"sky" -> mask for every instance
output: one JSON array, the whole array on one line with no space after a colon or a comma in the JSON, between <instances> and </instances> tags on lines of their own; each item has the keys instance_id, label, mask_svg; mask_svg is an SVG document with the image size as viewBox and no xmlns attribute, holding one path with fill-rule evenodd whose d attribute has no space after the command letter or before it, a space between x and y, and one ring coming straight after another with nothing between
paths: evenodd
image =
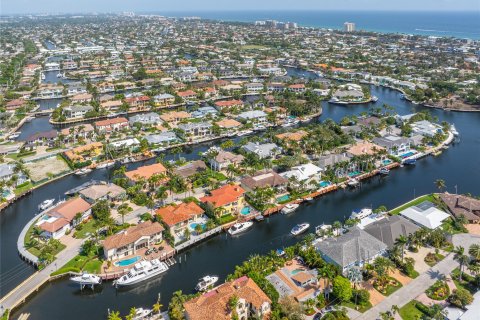
<instances>
[{"instance_id":1,"label":"sky","mask_svg":"<svg viewBox=\"0 0 480 320\"><path fill-rule=\"evenodd\" d=\"M206 11L255 10L364 10L409 11L475 11L480 12L480 0L369 0L241 0L237 1L231 0L0 0L0 14L25 13L53 13L112 12L130 11L139 12L154 12L191 11Z\"/></svg>"}]
</instances>

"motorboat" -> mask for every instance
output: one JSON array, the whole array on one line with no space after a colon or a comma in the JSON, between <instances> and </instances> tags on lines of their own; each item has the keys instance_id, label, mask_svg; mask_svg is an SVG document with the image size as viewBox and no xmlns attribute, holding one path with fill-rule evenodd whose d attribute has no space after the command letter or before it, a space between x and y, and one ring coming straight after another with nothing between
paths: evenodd
<instances>
[{"instance_id":1,"label":"motorboat","mask_svg":"<svg viewBox=\"0 0 480 320\"><path fill-rule=\"evenodd\" d=\"M284 214L288 214L293 212L298 209L299 205L300 204L286 204L281 210L282 213Z\"/></svg>"},{"instance_id":2,"label":"motorboat","mask_svg":"<svg viewBox=\"0 0 480 320\"><path fill-rule=\"evenodd\" d=\"M358 219L360 220L369 216L373 213L372 209L368 208L363 208L363 209L356 211L354 210L350 216L350 219Z\"/></svg>"},{"instance_id":3,"label":"motorboat","mask_svg":"<svg viewBox=\"0 0 480 320\"><path fill-rule=\"evenodd\" d=\"M97 169L101 169L113 166L116 163L112 161L110 162L105 162L100 164L96 167Z\"/></svg>"},{"instance_id":4,"label":"motorboat","mask_svg":"<svg viewBox=\"0 0 480 320\"><path fill-rule=\"evenodd\" d=\"M44 80L45 80L46 77L44 73L41 74L41 79Z\"/></svg>"},{"instance_id":5,"label":"motorboat","mask_svg":"<svg viewBox=\"0 0 480 320\"><path fill-rule=\"evenodd\" d=\"M146 319L151 315L153 311L151 309L141 308L136 308L136 310L135 314L132 319L133 320L139 320Z\"/></svg>"},{"instance_id":6,"label":"motorboat","mask_svg":"<svg viewBox=\"0 0 480 320\"><path fill-rule=\"evenodd\" d=\"M309 229L310 225L309 223L300 223L302 224L298 224L293 228L292 229L290 233L295 236L296 236L305 232Z\"/></svg>"},{"instance_id":7,"label":"motorboat","mask_svg":"<svg viewBox=\"0 0 480 320\"><path fill-rule=\"evenodd\" d=\"M8 139L12 140L18 138L20 136L21 132L19 131L17 132L15 132L9 135Z\"/></svg>"},{"instance_id":8,"label":"motorboat","mask_svg":"<svg viewBox=\"0 0 480 320\"><path fill-rule=\"evenodd\" d=\"M249 221L245 222L239 223L237 223L228 229L228 233L233 236L243 232L247 230L253 226L253 222Z\"/></svg>"},{"instance_id":9,"label":"motorboat","mask_svg":"<svg viewBox=\"0 0 480 320\"><path fill-rule=\"evenodd\" d=\"M122 287L136 284L145 281L161 274L167 271L168 267L166 263L162 262L158 259L156 259L149 261L142 261L137 263L124 275L115 281L113 285Z\"/></svg>"},{"instance_id":10,"label":"motorboat","mask_svg":"<svg viewBox=\"0 0 480 320\"><path fill-rule=\"evenodd\" d=\"M380 99L378 97L374 96L372 96L371 99L372 102L376 102Z\"/></svg>"},{"instance_id":11,"label":"motorboat","mask_svg":"<svg viewBox=\"0 0 480 320\"><path fill-rule=\"evenodd\" d=\"M304 199L304 200L310 203L314 201L314 198L312 197L307 197L305 198Z\"/></svg>"},{"instance_id":12,"label":"motorboat","mask_svg":"<svg viewBox=\"0 0 480 320\"><path fill-rule=\"evenodd\" d=\"M75 276L70 278L70 280L82 286L93 286L101 283L102 281L101 277L100 277L96 275L85 272L80 275Z\"/></svg>"},{"instance_id":13,"label":"motorboat","mask_svg":"<svg viewBox=\"0 0 480 320\"><path fill-rule=\"evenodd\" d=\"M81 169L80 169L76 171L75 170L75 175L80 176L85 175L93 171L91 170L93 169L87 168L83 168Z\"/></svg>"},{"instance_id":14,"label":"motorboat","mask_svg":"<svg viewBox=\"0 0 480 320\"><path fill-rule=\"evenodd\" d=\"M379 171L380 174L383 175L388 175L390 171L388 168L380 168Z\"/></svg>"},{"instance_id":15,"label":"motorboat","mask_svg":"<svg viewBox=\"0 0 480 320\"><path fill-rule=\"evenodd\" d=\"M284 256L286 254L284 250L282 249L277 249L276 251L276 255L280 257Z\"/></svg>"},{"instance_id":16,"label":"motorboat","mask_svg":"<svg viewBox=\"0 0 480 320\"><path fill-rule=\"evenodd\" d=\"M49 208L54 204L55 200L56 199L46 199L48 200L44 200L38 207L39 211L43 211Z\"/></svg>"},{"instance_id":17,"label":"motorboat","mask_svg":"<svg viewBox=\"0 0 480 320\"><path fill-rule=\"evenodd\" d=\"M450 128L451 133L455 136L459 136L459 133L454 125L452 124Z\"/></svg>"},{"instance_id":18,"label":"motorboat","mask_svg":"<svg viewBox=\"0 0 480 320\"><path fill-rule=\"evenodd\" d=\"M265 218L262 214L258 214L260 215L255 216L255 220L258 222L260 222L264 220Z\"/></svg>"},{"instance_id":19,"label":"motorboat","mask_svg":"<svg viewBox=\"0 0 480 320\"><path fill-rule=\"evenodd\" d=\"M195 290L200 292L205 291L212 287L219 279L217 276L212 276L208 275L200 279L195 288Z\"/></svg>"},{"instance_id":20,"label":"motorboat","mask_svg":"<svg viewBox=\"0 0 480 320\"><path fill-rule=\"evenodd\" d=\"M249 130L244 130L239 132L238 131L237 136L243 136L253 133L253 131Z\"/></svg>"},{"instance_id":21,"label":"motorboat","mask_svg":"<svg viewBox=\"0 0 480 320\"><path fill-rule=\"evenodd\" d=\"M348 104L348 102L339 100L337 97L332 97L328 102L333 104L337 104L344 105Z\"/></svg>"},{"instance_id":22,"label":"motorboat","mask_svg":"<svg viewBox=\"0 0 480 320\"><path fill-rule=\"evenodd\" d=\"M347 184L348 186L353 187L357 187L360 183L358 179L353 178L351 179L347 182Z\"/></svg>"},{"instance_id":23,"label":"motorboat","mask_svg":"<svg viewBox=\"0 0 480 320\"><path fill-rule=\"evenodd\" d=\"M416 159L406 159L402 162L406 165L414 165L416 163Z\"/></svg>"}]
</instances>

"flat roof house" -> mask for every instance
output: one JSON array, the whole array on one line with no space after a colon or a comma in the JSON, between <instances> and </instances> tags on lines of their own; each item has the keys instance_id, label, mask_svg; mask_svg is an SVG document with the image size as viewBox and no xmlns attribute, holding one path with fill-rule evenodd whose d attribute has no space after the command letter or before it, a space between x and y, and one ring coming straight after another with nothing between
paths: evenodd
<instances>
[{"instance_id":1,"label":"flat roof house","mask_svg":"<svg viewBox=\"0 0 480 320\"><path fill-rule=\"evenodd\" d=\"M186 319L191 320L204 320L208 319L223 320L234 319L228 303L233 296L239 299L235 310L238 318L244 320L253 318L265 320L268 319L271 312L271 301L268 297L253 280L245 276L240 278L223 284L210 291L192 299L184 302L185 314Z\"/></svg>"},{"instance_id":2,"label":"flat roof house","mask_svg":"<svg viewBox=\"0 0 480 320\"><path fill-rule=\"evenodd\" d=\"M340 267L344 275L350 268L363 266L364 264L372 262L377 257L385 254L387 249L387 245L365 231L357 227L353 227L346 233L338 237L330 238L324 240L320 242L315 243L316 250L320 252L323 259Z\"/></svg>"},{"instance_id":3,"label":"flat roof house","mask_svg":"<svg viewBox=\"0 0 480 320\"><path fill-rule=\"evenodd\" d=\"M400 212L400 216L401 215L412 221L416 224L420 226L425 227L429 229L435 229L440 226L444 220L450 217L450 215L443 211L436 208L434 204L428 201L425 201L417 205L407 208Z\"/></svg>"},{"instance_id":4,"label":"flat roof house","mask_svg":"<svg viewBox=\"0 0 480 320\"><path fill-rule=\"evenodd\" d=\"M104 257L108 260L115 260L127 256L136 254L137 250L144 248L148 248L155 243L162 241L162 232L164 231L164 227L159 222L146 221L134 226L132 226L124 230L117 234L109 236L103 241Z\"/></svg>"}]
</instances>

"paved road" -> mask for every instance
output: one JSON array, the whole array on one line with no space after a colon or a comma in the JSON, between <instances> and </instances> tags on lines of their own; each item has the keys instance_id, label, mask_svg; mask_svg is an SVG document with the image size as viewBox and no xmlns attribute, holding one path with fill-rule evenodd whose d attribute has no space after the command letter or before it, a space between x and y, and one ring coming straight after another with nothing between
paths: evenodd
<instances>
[{"instance_id":1,"label":"paved road","mask_svg":"<svg viewBox=\"0 0 480 320\"><path fill-rule=\"evenodd\" d=\"M72 238L67 248L57 255L57 259L51 264L44 269L34 274L10 292L0 300L0 304L4 309L11 309L26 298L30 293L38 288L38 287L49 279L51 273L55 271L78 254L83 240L81 239L74 239Z\"/></svg>"},{"instance_id":2,"label":"paved road","mask_svg":"<svg viewBox=\"0 0 480 320\"><path fill-rule=\"evenodd\" d=\"M372 308L364 313L360 316L350 319L361 320L365 320L378 319L381 312L385 312L390 310L392 305L396 305L400 308L424 292L437 280L441 279L443 275L447 275L459 265L453 258L454 254L450 253L440 262L435 266L431 268L413 280L407 285L401 288ZM456 246L463 246L467 250L472 243L480 243L480 236L468 234L458 234L453 236L452 243Z\"/></svg>"}]
</instances>

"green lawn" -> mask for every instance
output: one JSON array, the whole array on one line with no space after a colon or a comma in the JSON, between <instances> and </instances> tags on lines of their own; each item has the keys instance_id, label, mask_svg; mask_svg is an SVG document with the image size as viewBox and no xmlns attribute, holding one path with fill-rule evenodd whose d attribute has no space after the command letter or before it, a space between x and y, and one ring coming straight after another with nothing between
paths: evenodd
<instances>
[{"instance_id":1,"label":"green lawn","mask_svg":"<svg viewBox=\"0 0 480 320\"><path fill-rule=\"evenodd\" d=\"M403 320L416 320L420 319L425 315L420 310L416 308L416 303L418 303L414 300L412 300L400 309L399 314Z\"/></svg>"},{"instance_id":2,"label":"green lawn","mask_svg":"<svg viewBox=\"0 0 480 320\"><path fill-rule=\"evenodd\" d=\"M425 201L429 201L433 203L435 200L433 194L429 194L420 197L405 204L395 209L390 211L391 214L398 214L402 211L409 207L417 205Z\"/></svg>"},{"instance_id":3,"label":"green lawn","mask_svg":"<svg viewBox=\"0 0 480 320\"><path fill-rule=\"evenodd\" d=\"M30 242L31 237L33 230L35 226L35 223L33 223L28 230L25 235L24 241L25 245L25 246L29 252L38 257L40 253L40 249L37 244L37 246L33 246L29 247L28 245ZM55 256L64 249L67 247L62 243L61 243L58 249L53 253Z\"/></svg>"},{"instance_id":4,"label":"green lawn","mask_svg":"<svg viewBox=\"0 0 480 320\"><path fill-rule=\"evenodd\" d=\"M85 271L91 273L99 273L101 266L103 262L96 257L92 258L82 255L78 255L72 259L59 269L51 274L51 276L57 275L69 272L78 272Z\"/></svg>"},{"instance_id":5,"label":"green lawn","mask_svg":"<svg viewBox=\"0 0 480 320\"><path fill-rule=\"evenodd\" d=\"M236 218L236 217L230 214L226 215L225 215L219 218L219 222L221 225L224 224L231 222L237 219Z\"/></svg>"},{"instance_id":6,"label":"green lawn","mask_svg":"<svg viewBox=\"0 0 480 320\"><path fill-rule=\"evenodd\" d=\"M341 305L358 311L362 313L363 313L368 310L372 307L371 303L369 301L367 304L363 305L359 305L357 304L358 309L356 309L355 304L352 302L342 302Z\"/></svg>"},{"instance_id":7,"label":"green lawn","mask_svg":"<svg viewBox=\"0 0 480 320\"><path fill-rule=\"evenodd\" d=\"M32 182L29 182L29 183L21 187L14 190L15 195L19 195L27 191L32 188L34 187L32 186L34 186Z\"/></svg>"},{"instance_id":8,"label":"green lawn","mask_svg":"<svg viewBox=\"0 0 480 320\"><path fill-rule=\"evenodd\" d=\"M93 219L91 219L85 223L80 224L82 225L82 226L80 230L75 230L74 234L75 238L79 238L83 239L87 237L87 234L91 234L97 229L95 226L95 220Z\"/></svg>"}]
</instances>

